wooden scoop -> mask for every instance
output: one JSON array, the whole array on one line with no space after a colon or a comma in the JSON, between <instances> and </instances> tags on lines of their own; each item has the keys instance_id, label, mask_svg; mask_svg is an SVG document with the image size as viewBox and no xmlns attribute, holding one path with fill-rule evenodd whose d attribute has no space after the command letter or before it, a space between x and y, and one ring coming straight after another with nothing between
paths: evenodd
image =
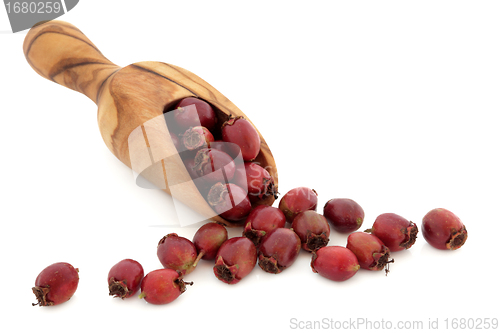
<instances>
[{"instance_id":1,"label":"wooden scoop","mask_svg":"<svg viewBox=\"0 0 500 333\"><path fill-rule=\"evenodd\" d=\"M98 107L98 126L106 145L117 158L137 173L146 174L147 179L206 218L220 222L227 226L234 226L242 224L226 221L216 214L200 193L190 177L171 140L163 115L164 111L172 109L179 100L192 96L205 100L213 106L220 125L231 116L242 116L251 121L248 117L223 95L206 82L191 72L176 66L161 62L138 62L122 68L110 62L82 32L71 24L61 21L49 21L37 24L28 32L23 45L24 54L28 62L37 73L50 80L84 94L95 102ZM261 143L260 152L255 161L268 170L273 177L277 186L278 180L275 162L267 143L259 132ZM255 204L272 204L275 199L272 195ZM147 169L153 164L159 167Z\"/></svg>"}]
</instances>

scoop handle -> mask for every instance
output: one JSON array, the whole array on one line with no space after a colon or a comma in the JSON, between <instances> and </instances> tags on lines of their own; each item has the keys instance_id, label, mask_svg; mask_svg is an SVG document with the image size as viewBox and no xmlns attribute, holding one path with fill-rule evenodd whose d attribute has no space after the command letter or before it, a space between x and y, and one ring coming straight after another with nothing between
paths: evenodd
<instances>
[{"instance_id":1,"label":"scoop handle","mask_svg":"<svg viewBox=\"0 0 500 333\"><path fill-rule=\"evenodd\" d=\"M63 21L54 20L40 23L31 28L24 40L23 49L27 61L36 72L45 78L84 94L97 104L103 83L120 68L106 58L90 40L77 28L73 25Z\"/></svg>"}]
</instances>

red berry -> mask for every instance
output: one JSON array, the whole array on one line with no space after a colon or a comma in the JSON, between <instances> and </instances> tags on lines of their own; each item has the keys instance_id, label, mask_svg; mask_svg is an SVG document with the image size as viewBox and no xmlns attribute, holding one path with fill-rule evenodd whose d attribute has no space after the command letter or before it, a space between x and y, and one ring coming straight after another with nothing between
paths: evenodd
<instances>
[{"instance_id":1,"label":"red berry","mask_svg":"<svg viewBox=\"0 0 500 333\"><path fill-rule=\"evenodd\" d=\"M198 256L202 259L206 260L210 260L214 259L220 247L228 238L228 234L226 228L222 225L216 222L209 222L200 227L196 232L193 238L193 242L199 254Z\"/></svg>"},{"instance_id":2,"label":"red berry","mask_svg":"<svg viewBox=\"0 0 500 333\"><path fill-rule=\"evenodd\" d=\"M170 135L173 143L175 147L178 152L180 151L181 147L180 141L177 135L172 132L170 132Z\"/></svg>"},{"instance_id":3,"label":"red berry","mask_svg":"<svg viewBox=\"0 0 500 333\"><path fill-rule=\"evenodd\" d=\"M194 158L188 158L184 160L183 161L185 166L190 176L193 180L198 178L199 177L194 168L195 166L195 162Z\"/></svg>"},{"instance_id":4,"label":"red berry","mask_svg":"<svg viewBox=\"0 0 500 333\"><path fill-rule=\"evenodd\" d=\"M400 250L408 249L415 243L418 231L417 225L394 213L386 213L378 216L375 221L371 229L368 229L367 232L370 232L377 237L388 247L391 252L402 251Z\"/></svg>"},{"instance_id":5,"label":"red berry","mask_svg":"<svg viewBox=\"0 0 500 333\"><path fill-rule=\"evenodd\" d=\"M312 252L317 250L322 247L327 246L329 241L330 229L328 222L324 216L314 211L308 210L297 215L292 222L292 228L297 234L301 240L302 248L307 251Z\"/></svg>"},{"instance_id":6,"label":"red berry","mask_svg":"<svg viewBox=\"0 0 500 333\"><path fill-rule=\"evenodd\" d=\"M313 253L311 265L313 271L324 277L334 281L344 281L350 278L359 270L360 266L356 257L352 251L344 247L338 246L326 246Z\"/></svg>"},{"instance_id":7,"label":"red berry","mask_svg":"<svg viewBox=\"0 0 500 333\"><path fill-rule=\"evenodd\" d=\"M247 180L247 176L245 166L244 164L237 164L234 176L231 182L239 186L244 189L248 189Z\"/></svg>"},{"instance_id":8,"label":"red berry","mask_svg":"<svg viewBox=\"0 0 500 333\"><path fill-rule=\"evenodd\" d=\"M57 305L67 301L73 296L77 288L79 280L78 269L75 269L71 264L63 262L59 262L48 266L40 272L35 281L35 286L32 290L37 299L38 303L32 303L32 305L47 306Z\"/></svg>"},{"instance_id":9,"label":"red berry","mask_svg":"<svg viewBox=\"0 0 500 333\"><path fill-rule=\"evenodd\" d=\"M253 202L264 199L270 196L277 198L277 190L275 186L273 177L269 173L269 172L258 164L254 162L245 162L244 165L245 166L246 180L247 187L250 200Z\"/></svg>"},{"instance_id":10,"label":"red berry","mask_svg":"<svg viewBox=\"0 0 500 333\"><path fill-rule=\"evenodd\" d=\"M297 187L287 192L281 199L279 205L279 209L281 209L285 215L288 222L292 223L293 219L300 213L307 210L312 210L316 211L317 206L318 196L315 190L310 189L306 187Z\"/></svg>"},{"instance_id":11,"label":"red berry","mask_svg":"<svg viewBox=\"0 0 500 333\"><path fill-rule=\"evenodd\" d=\"M346 248L352 251L356 256L361 268L369 270L376 270L376 271L384 269L388 263L394 262L394 260L390 258L390 250L385 246L383 242L374 235L363 232L354 232L348 236ZM387 268L385 272L389 272Z\"/></svg>"},{"instance_id":12,"label":"red berry","mask_svg":"<svg viewBox=\"0 0 500 333\"><path fill-rule=\"evenodd\" d=\"M124 259L113 266L108 273L108 287L110 296L119 297L123 299L133 296L140 287L140 284L144 276L144 271L142 265L137 261L130 259Z\"/></svg>"},{"instance_id":13,"label":"red berry","mask_svg":"<svg viewBox=\"0 0 500 333\"><path fill-rule=\"evenodd\" d=\"M192 97L188 97L181 100L176 106L174 113L174 117L181 130L185 130L190 127L201 126L205 127L211 131L214 130L217 120L216 114L210 104L202 100Z\"/></svg>"},{"instance_id":14,"label":"red berry","mask_svg":"<svg viewBox=\"0 0 500 333\"><path fill-rule=\"evenodd\" d=\"M178 298L186 290L185 285L187 284L192 285L192 282L184 282L178 272L172 269L164 268L165 269L160 269L149 272L143 279L141 285L141 293L138 297L152 304L166 304L171 302Z\"/></svg>"},{"instance_id":15,"label":"red berry","mask_svg":"<svg viewBox=\"0 0 500 333\"><path fill-rule=\"evenodd\" d=\"M199 177L203 177L204 180L209 183L224 182L230 181L234 175L236 166L232 158L227 154L219 150L207 148L202 148L197 152L194 160L195 164L193 170Z\"/></svg>"},{"instance_id":16,"label":"red berry","mask_svg":"<svg viewBox=\"0 0 500 333\"><path fill-rule=\"evenodd\" d=\"M282 211L275 207L264 205L258 205L252 209L246 220L243 235L251 240L258 247L263 237L268 233L276 229L285 227L286 219Z\"/></svg>"},{"instance_id":17,"label":"red berry","mask_svg":"<svg viewBox=\"0 0 500 333\"><path fill-rule=\"evenodd\" d=\"M226 142L221 140L216 140L210 143L210 148L216 149L222 151L226 153L234 159L236 159L240 153L240 149L238 145L230 142Z\"/></svg>"},{"instance_id":18,"label":"red berry","mask_svg":"<svg viewBox=\"0 0 500 333\"><path fill-rule=\"evenodd\" d=\"M467 240L468 234L465 226L459 218L459 217L450 211L442 208L438 208L430 211L424 216L422 223L422 231L424 239L431 245L437 249L450 250L455 250L461 247L465 242Z\"/></svg>"},{"instance_id":19,"label":"red berry","mask_svg":"<svg viewBox=\"0 0 500 333\"><path fill-rule=\"evenodd\" d=\"M268 233L263 239L259 247L258 265L266 272L277 274L293 264L298 257L301 247L301 243L299 237L293 230L285 228L278 228Z\"/></svg>"},{"instance_id":20,"label":"red berry","mask_svg":"<svg viewBox=\"0 0 500 333\"><path fill-rule=\"evenodd\" d=\"M353 200L344 198L336 198L328 201L325 205L323 210L323 214L331 224L334 230L343 233L350 233L359 229L363 222L365 214L361 206Z\"/></svg>"},{"instance_id":21,"label":"red berry","mask_svg":"<svg viewBox=\"0 0 500 333\"><path fill-rule=\"evenodd\" d=\"M257 251L255 246L247 237L233 237L224 242L217 253L215 265L213 269L215 276L220 280L228 284L235 284L237 283L251 272L255 266L257 261Z\"/></svg>"},{"instance_id":22,"label":"red berry","mask_svg":"<svg viewBox=\"0 0 500 333\"><path fill-rule=\"evenodd\" d=\"M257 131L251 123L243 117L239 116L230 119L223 123L222 128L222 135L223 141L235 143L240 147L243 160L248 161L254 160L260 152L260 137Z\"/></svg>"},{"instance_id":23,"label":"red berry","mask_svg":"<svg viewBox=\"0 0 500 333\"><path fill-rule=\"evenodd\" d=\"M190 128L186 130L182 137L182 141L184 146L187 150L194 150L205 147L209 147L214 140L213 136L207 128L200 126L196 126Z\"/></svg>"},{"instance_id":24,"label":"red berry","mask_svg":"<svg viewBox=\"0 0 500 333\"><path fill-rule=\"evenodd\" d=\"M217 214L223 218L230 221L239 221L247 217L252 209L251 203L245 190L238 186L232 183L226 184L219 182L212 186L208 194L208 202L214 209Z\"/></svg>"},{"instance_id":25,"label":"red berry","mask_svg":"<svg viewBox=\"0 0 500 333\"><path fill-rule=\"evenodd\" d=\"M165 268L169 268L179 272L181 276L188 274L195 268L195 261L196 263L198 254L195 246L189 239L179 236L175 233L170 233L163 237L159 242L157 248L157 255L161 263Z\"/></svg>"}]
</instances>

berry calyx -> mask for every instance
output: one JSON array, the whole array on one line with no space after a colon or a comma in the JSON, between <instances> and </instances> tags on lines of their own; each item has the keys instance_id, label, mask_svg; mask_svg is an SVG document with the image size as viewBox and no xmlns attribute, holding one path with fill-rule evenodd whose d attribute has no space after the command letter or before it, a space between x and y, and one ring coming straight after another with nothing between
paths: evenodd
<instances>
[{"instance_id":1,"label":"berry calyx","mask_svg":"<svg viewBox=\"0 0 500 333\"><path fill-rule=\"evenodd\" d=\"M297 215L292 222L292 228L297 234L301 240L302 248L307 251L312 252L317 250L322 247L327 246L329 241L330 229L328 222L324 216L312 210L307 210Z\"/></svg>"},{"instance_id":2,"label":"berry calyx","mask_svg":"<svg viewBox=\"0 0 500 333\"><path fill-rule=\"evenodd\" d=\"M371 229L367 229L366 232L370 232L381 240L389 249L392 252L408 249L415 243L418 232L418 227L412 222L394 213L384 213L377 217Z\"/></svg>"},{"instance_id":3,"label":"berry calyx","mask_svg":"<svg viewBox=\"0 0 500 333\"><path fill-rule=\"evenodd\" d=\"M208 194L207 199L208 203L212 206L218 215L227 220L236 222L241 220L248 216L248 215L252 209L251 203L245 190L238 186L232 183L226 184L219 182L212 186Z\"/></svg>"},{"instance_id":4,"label":"berry calyx","mask_svg":"<svg viewBox=\"0 0 500 333\"><path fill-rule=\"evenodd\" d=\"M171 303L173 301L186 291L186 285L193 285L193 282L184 282L178 272L172 269L164 268L165 269L160 269L149 272L143 279L141 283L141 294L139 295L139 299L143 299L149 303L158 305Z\"/></svg>"},{"instance_id":5,"label":"berry calyx","mask_svg":"<svg viewBox=\"0 0 500 333\"><path fill-rule=\"evenodd\" d=\"M257 247L261 242L262 238L268 233L276 229L285 227L286 222L286 218L282 211L275 207L264 205L256 205L251 211L246 220L243 235L251 240Z\"/></svg>"},{"instance_id":6,"label":"berry calyx","mask_svg":"<svg viewBox=\"0 0 500 333\"><path fill-rule=\"evenodd\" d=\"M202 148L195 154L193 170L198 177L203 177L204 181L213 184L217 182L222 182L224 183L231 180L234 175L236 166L232 158L227 154L219 150L208 148Z\"/></svg>"},{"instance_id":7,"label":"berry calyx","mask_svg":"<svg viewBox=\"0 0 500 333\"><path fill-rule=\"evenodd\" d=\"M247 237L233 237L224 242L217 253L216 260L213 270L216 277L223 282L229 284L235 284L239 282L252 271L256 264L257 260L257 250L254 244Z\"/></svg>"},{"instance_id":8,"label":"berry calyx","mask_svg":"<svg viewBox=\"0 0 500 333\"><path fill-rule=\"evenodd\" d=\"M300 237L292 230L287 228L278 228L271 231L263 238L259 248L258 264L260 268L266 272L276 274L280 273L295 262L298 257L301 247Z\"/></svg>"},{"instance_id":9,"label":"berry calyx","mask_svg":"<svg viewBox=\"0 0 500 333\"><path fill-rule=\"evenodd\" d=\"M465 226L458 216L446 209L442 208L437 208L428 212L424 217L422 221L422 233L424 238L429 244L438 249L447 250L456 250L463 246L469 236Z\"/></svg>"},{"instance_id":10,"label":"berry calyx","mask_svg":"<svg viewBox=\"0 0 500 333\"><path fill-rule=\"evenodd\" d=\"M69 300L73 295L78 287L79 277L79 271L72 266L71 264L63 262L59 262L48 266L40 272L35 281L35 286L32 290L37 299L38 303L32 303L33 306L37 305L42 306L51 306L60 304Z\"/></svg>"},{"instance_id":11,"label":"berry calyx","mask_svg":"<svg viewBox=\"0 0 500 333\"><path fill-rule=\"evenodd\" d=\"M386 273L388 272L387 265L395 260L390 258L390 250L382 241L375 236L371 234L363 232L354 232L348 236L346 248L352 251L356 256L361 268L369 270L373 270L377 271L386 269Z\"/></svg>"},{"instance_id":12,"label":"berry calyx","mask_svg":"<svg viewBox=\"0 0 500 333\"><path fill-rule=\"evenodd\" d=\"M187 150L194 150L205 147L209 147L214 140L213 136L208 129L202 126L196 126L190 128L184 133L182 137L182 141L184 146Z\"/></svg>"},{"instance_id":13,"label":"berry calyx","mask_svg":"<svg viewBox=\"0 0 500 333\"><path fill-rule=\"evenodd\" d=\"M131 259L124 259L113 266L108 273L108 283L109 295L123 299L131 297L137 292L140 287L140 284L144 276L144 273L142 265L136 261Z\"/></svg>"}]
</instances>

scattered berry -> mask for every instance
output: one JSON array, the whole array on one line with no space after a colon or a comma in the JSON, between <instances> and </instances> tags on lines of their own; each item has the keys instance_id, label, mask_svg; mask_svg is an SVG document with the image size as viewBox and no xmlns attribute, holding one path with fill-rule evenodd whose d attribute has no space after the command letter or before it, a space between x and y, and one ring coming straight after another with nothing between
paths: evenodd
<instances>
[{"instance_id":1,"label":"scattered berry","mask_svg":"<svg viewBox=\"0 0 500 333\"><path fill-rule=\"evenodd\" d=\"M334 230L343 233L350 233L359 229L363 223L364 217L364 212L361 206L353 200L344 198L336 198L328 201L323 208L323 214L331 224Z\"/></svg>"},{"instance_id":2,"label":"scattered berry","mask_svg":"<svg viewBox=\"0 0 500 333\"><path fill-rule=\"evenodd\" d=\"M140 284L144 276L144 271L142 265L137 261L130 259L124 259L113 266L108 273L108 287L110 296L119 297L123 299L131 297L137 292L140 287Z\"/></svg>"},{"instance_id":3,"label":"scattered berry","mask_svg":"<svg viewBox=\"0 0 500 333\"><path fill-rule=\"evenodd\" d=\"M424 238L429 244L438 249L449 250L455 250L463 246L468 236L468 234L465 226L459 218L459 217L450 211L442 208L438 208L430 211L425 215L422 221L422 233Z\"/></svg>"},{"instance_id":4,"label":"scattered berry","mask_svg":"<svg viewBox=\"0 0 500 333\"><path fill-rule=\"evenodd\" d=\"M298 257L301 247L301 243L299 237L293 230L286 228L278 228L271 231L263 238L259 247L258 266L267 272L277 274L293 264Z\"/></svg>"},{"instance_id":5,"label":"scattered berry","mask_svg":"<svg viewBox=\"0 0 500 333\"><path fill-rule=\"evenodd\" d=\"M71 264L63 262L59 262L48 266L40 272L35 281L35 286L32 290L37 299L38 303L32 303L32 305L47 306L57 305L67 301L72 297L76 290L78 285L79 279L78 269L75 269Z\"/></svg>"},{"instance_id":6,"label":"scattered berry","mask_svg":"<svg viewBox=\"0 0 500 333\"><path fill-rule=\"evenodd\" d=\"M179 236L175 233L170 233L163 237L159 242L157 248L157 255L164 268L169 268L179 272L182 277L194 270L198 254L195 246L189 239Z\"/></svg>"},{"instance_id":7,"label":"scattered berry","mask_svg":"<svg viewBox=\"0 0 500 333\"><path fill-rule=\"evenodd\" d=\"M366 232L370 232L377 237L388 247L391 252L402 251L400 250L408 249L415 243L418 231L417 225L394 213L384 213L377 217L371 229L366 230Z\"/></svg>"},{"instance_id":8,"label":"scattered berry","mask_svg":"<svg viewBox=\"0 0 500 333\"><path fill-rule=\"evenodd\" d=\"M247 237L233 237L224 242L217 253L215 265L213 269L215 276L220 280L228 284L235 284L237 283L251 272L255 266L257 261L257 251L255 246Z\"/></svg>"},{"instance_id":9,"label":"scattered berry","mask_svg":"<svg viewBox=\"0 0 500 333\"><path fill-rule=\"evenodd\" d=\"M352 251L356 256L361 268L369 270L376 270L376 271L384 269L390 263L394 262L394 260L390 258L390 250L382 241L375 236L371 234L363 232L354 232L348 236L346 248ZM387 268L385 272L389 272Z\"/></svg>"},{"instance_id":10,"label":"scattered berry","mask_svg":"<svg viewBox=\"0 0 500 333\"><path fill-rule=\"evenodd\" d=\"M292 229L296 232L300 239L303 249L310 252L315 251L322 247L327 246L329 241L330 229L328 222L324 216L312 210L307 210L297 215L292 222Z\"/></svg>"},{"instance_id":11,"label":"scattered berry","mask_svg":"<svg viewBox=\"0 0 500 333\"><path fill-rule=\"evenodd\" d=\"M143 279L141 285L141 293L138 297L145 300L149 303L158 305L162 304L166 304L171 302L178 298L186 289L185 285L187 284L192 285L192 282L184 282L179 273L172 269L164 268L165 269L160 269L149 272Z\"/></svg>"},{"instance_id":12,"label":"scattered berry","mask_svg":"<svg viewBox=\"0 0 500 333\"><path fill-rule=\"evenodd\" d=\"M227 230L224 226L216 222L209 222L200 227L196 232L193 238L193 242L198 252L198 257L205 260L213 260L215 257L221 245L228 239L228 235Z\"/></svg>"},{"instance_id":13,"label":"scattered berry","mask_svg":"<svg viewBox=\"0 0 500 333\"><path fill-rule=\"evenodd\" d=\"M335 281L344 281L350 278L359 270L360 266L356 257L352 251L344 247L338 246L327 246L321 248L315 252L313 254L311 265L313 271L326 278Z\"/></svg>"},{"instance_id":14,"label":"scattered berry","mask_svg":"<svg viewBox=\"0 0 500 333\"><path fill-rule=\"evenodd\" d=\"M285 227L286 221L285 216L281 210L275 207L264 205L257 205L251 211L246 220L243 236L249 238L258 247L263 237L268 233L276 229Z\"/></svg>"}]
</instances>

